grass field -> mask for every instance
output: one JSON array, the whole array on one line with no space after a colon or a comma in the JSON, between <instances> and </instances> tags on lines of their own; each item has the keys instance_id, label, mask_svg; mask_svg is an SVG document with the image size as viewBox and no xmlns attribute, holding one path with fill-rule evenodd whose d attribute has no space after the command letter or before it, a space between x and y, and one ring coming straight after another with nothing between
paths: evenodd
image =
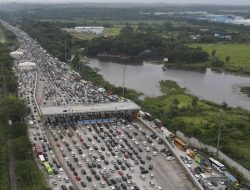
<instances>
[{"instance_id":1,"label":"grass field","mask_svg":"<svg viewBox=\"0 0 250 190\"><path fill-rule=\"evenodd\" d=\"M249 45L247 44L193 44L192 47L202 47L205 51L209 52L210 57L213 50L216 50L216 55L217 57L225 62L224 68L227 70L232 71L239 71L241 72L250 71L250 43ZM230 58L230 59L227 63L225 60L228 55Z\"/></svg>"}]
</instances>

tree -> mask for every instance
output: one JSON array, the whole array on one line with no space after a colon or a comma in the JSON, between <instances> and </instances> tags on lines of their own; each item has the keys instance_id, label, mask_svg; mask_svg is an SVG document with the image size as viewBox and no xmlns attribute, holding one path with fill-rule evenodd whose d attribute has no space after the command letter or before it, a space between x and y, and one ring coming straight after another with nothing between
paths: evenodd
<instances>
[{"instance_id":1,"label":"tree","mask_svg":"<svg viewBox=\"0 0 250 190\"><path fill-rule=\"evenodd\" d=\"M226 56L225 61L228 63L230 60L230 56Z\"/></svg>"},{"instance_id":2,"label":"tree","mask_svg":"<svg viewBox=\"0 0 250 190\"><path fill-rule=\"evenodd\" d=\"M212 54L211 52L212 57L215 57L216 53L216 50L212 50Z\"/></svg>"},{"instance_id":3,"label":"tree","mask_svg":"<svg viewBox=\"0 0 250 190\"><path fill-rule=\"evenodd\" d=\"M192 100L192 106L193 108L197 106L198 100L198 98L197 97L193 97Z\"/></svg>"}]
</instances>

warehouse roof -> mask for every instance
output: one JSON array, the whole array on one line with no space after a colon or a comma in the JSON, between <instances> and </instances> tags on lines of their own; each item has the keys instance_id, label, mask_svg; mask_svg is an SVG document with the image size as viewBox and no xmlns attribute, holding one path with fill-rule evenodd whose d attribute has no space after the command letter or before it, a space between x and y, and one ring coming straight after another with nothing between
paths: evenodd
<instances>
[{"instance_id":1,"label":"warehouse roof","mask_svg":"<svg viewBox=\"0 0 250 190\"><path fill-rule=\"evenodd\" d=\"M140 109L140 107L138 105L131 101L127 101L123 102L115 102L98 104L94 104L88 105L84 104L76 105L56 106L45 106L41 107L42 114L46 116L47 115L55 115L70 114L89 113L106 112L110 112L129 111L139 111Z\"/></svg>"},{"instance_id":2,"label":"warehouse roof","mask_svg":"<svg viewBox=\"0 0 250 190\"><path fill-rule=\"evenodd\" d=\"M35 66L36 64L32 62L22 62L24 63L19 63L19 67L24 67Z\"/></svg>"}]
</instances>

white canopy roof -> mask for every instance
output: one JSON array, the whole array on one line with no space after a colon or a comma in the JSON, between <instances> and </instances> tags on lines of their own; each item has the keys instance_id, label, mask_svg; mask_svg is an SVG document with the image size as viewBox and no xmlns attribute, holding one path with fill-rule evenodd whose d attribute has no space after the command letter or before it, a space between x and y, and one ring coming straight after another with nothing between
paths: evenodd
<instances>
[{"instance_id":1,"label":"white canopy roof","mask_svg":"<svg viewBox=\"0 0 250 190\"><path fill-rule=\"evenodd\" d=\"M37 65L36 64L32 62L22 62L24 63L19 63L19 67L29 67Z\"/></svg>"}]
</instances>

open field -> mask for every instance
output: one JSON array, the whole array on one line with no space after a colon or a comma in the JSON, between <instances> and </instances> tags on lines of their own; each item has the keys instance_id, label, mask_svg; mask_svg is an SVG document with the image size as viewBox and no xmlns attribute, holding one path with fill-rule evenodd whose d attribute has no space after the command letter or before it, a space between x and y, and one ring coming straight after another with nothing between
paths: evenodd
<instances>
[{"instance_id":1,"label":"open field","mask_svg":"<svg viewBox=\"0 0 250 190\"><path fill-rule=\"evenodd\" d=\"M214 55L223 61L225 61L225 64L224 66L226 70L233 71L241 71L243 72L247 70L248 71L250 71L250 45L248 44L193 44L192 47L202 47L204 50L208 52L211 57L212 50L216 50L216 55ZM226 61L225 60L228 55L230 58L230 60L228 62Z\"/></svg>"}]
</instances>

